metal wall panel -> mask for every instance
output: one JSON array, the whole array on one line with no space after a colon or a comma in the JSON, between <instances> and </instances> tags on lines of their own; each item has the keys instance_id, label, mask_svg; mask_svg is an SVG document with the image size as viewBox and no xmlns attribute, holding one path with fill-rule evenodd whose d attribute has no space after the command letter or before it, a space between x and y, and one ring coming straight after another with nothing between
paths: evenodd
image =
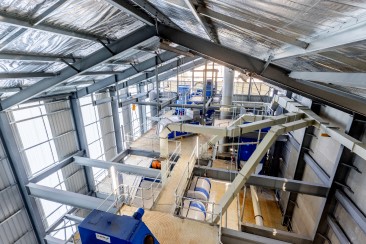
<instances>
[{"instance_id":1,"label":"metal wall panel","mask_svg":"<svg viewBox=\"0 0 366 244\"><path fill-rule=\"evenodd\" d=\"M97 106L98 113L100 120L100 125L102 137L103 144L106 160L110 160L111 159L115 156L117 155L116 145L116 141L115 137L113 119L112 114L111 103L106 103L98 105ZM97 99L102 99L110 96L107 92L102 94L97 94Z\"/></svg>"},{"instance_id":2,"label":"metal wall panel","mask_svg":"<svg viewBox=\"0 0 366 244\"><path fill-rule=\"evenodd\" d=\"M21 239L25 234L30 233L31 236L33 234L29 232L31 228L27 214L25 210L26 209L21 209L0 224L0 233L2 244L11 244L15 243ZM36 244L36 242L34 237L27 240L25 240L27 244ZM21 241L20 243L26 243L22 241Z\"/></svg>"},{"instance_id":3,"label":"metal wall panel","mask_svg":"<svg viewBox=\"0 0 366 244\"><path fill-rule=\"evenodd\" d=\"M25 209L23 203L21 196L8 161L1 142L0 143L0 211L0 244L26 243L32 244L37 242ZM17 242L26 232L28 237L26 242ZM21 225L16 223L21 222Z\"/></svg>"}]
</instances>

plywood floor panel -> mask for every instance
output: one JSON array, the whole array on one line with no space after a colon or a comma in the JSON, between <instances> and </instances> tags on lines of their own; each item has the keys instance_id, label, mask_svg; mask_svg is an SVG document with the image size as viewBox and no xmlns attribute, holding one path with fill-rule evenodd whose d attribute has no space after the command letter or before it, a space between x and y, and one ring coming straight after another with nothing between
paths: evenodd
<instances>
[{"instance_id":1,"label":"plywood floor panel","mask_svg":"<svg viewBox=\"0 0 366 244\"><path fill-rule=\"evenodd\" d=\"M208 244L214 244L218 243L218 226L212 226L208 224L181 218L176 217L168 213L159 212L155 211L145 211L143 218L143 220L148 227L161 244L178 244L182 243L187 244L199 244L203 243ZM128 206L123 206L120 211L120 215L125 215L132 216L136 209L136 208Z\"/></svg>"}]
</instances>

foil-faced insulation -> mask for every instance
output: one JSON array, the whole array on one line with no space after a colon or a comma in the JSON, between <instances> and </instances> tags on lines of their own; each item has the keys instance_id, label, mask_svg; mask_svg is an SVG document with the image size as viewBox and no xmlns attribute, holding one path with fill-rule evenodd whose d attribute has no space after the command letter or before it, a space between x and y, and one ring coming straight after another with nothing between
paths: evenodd
<instances>
[{"instance_id":1,"label":"foil-faced insulation","mask_svg":"<svg viewBox=\"0 0 366 244\"><path fill-rule=\"evenodd\" d=\"M76 1L68 1L55 11L47 18L46 23L65 28L82 31L94 34L98 36L105 37L112 39L118 39L136 30L144 25L142 22L123 12L104 1L94 0L80 0Z\"/></svg>"},{"instance_id":2,"label":"foil-faced insulation","mask_svg":"<svg viewBox=\"0 0 366 244\"><path fill-rule=\"evenodd\" d=\"M162 12L168 17L183 30L197 35L203 38L209 39L205 31L198 21L197 21L192 13L185 4L181 1L171 1L153 0L149 0L153 5Z\"/></svg>"}]
</instances>

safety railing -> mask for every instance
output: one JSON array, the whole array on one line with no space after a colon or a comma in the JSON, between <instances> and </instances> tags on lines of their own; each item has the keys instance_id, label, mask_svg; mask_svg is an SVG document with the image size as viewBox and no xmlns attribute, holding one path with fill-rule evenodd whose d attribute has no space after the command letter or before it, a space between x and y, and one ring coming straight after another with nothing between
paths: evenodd
<instances>
[{"instance_id":1,"label":"safety railing","mask_svg":"<svg viewBox=\"0 0 366 244\"><path fill-rule=\"evenodd\" d=\"M133 136L129 135L125 135L124 137L124 141L126 144L127 148L133 147L134 143L135 142L139 140L143 140L143 144L144 150L156 151L160 148L160 144L159 137L157 136L142 136L137 138Z\"/></svg>"},{"instance_id":2,"label":"safety railing","mask_svg":"<svg viewBox=\"0 0 366 244\"><path fill-rule=\"evenodd\" d=\"M192 220L199 221L210 224L214 225L217 224L218 226L218 237L219 243L223 243L221 241L222 232L221 231L223 217L222 216L222 209L220 205L214 202L205 201L187 197L181 197L181 201L180 201L179 205L176 206L176 209L178 209L179 217L183 218L187 218ZM202 214L202 210L194 209L195 208L190 208L190 202L192 202L193 201L198 201L204 204L206 208L205 214L205 218L204 220L200 220L183 216L183 213L187 213L187 216L190 211L197 212L197 213ZM215 216L219 216L219 220L218 223L214 223Z\"/></svg>"}]
</instances>

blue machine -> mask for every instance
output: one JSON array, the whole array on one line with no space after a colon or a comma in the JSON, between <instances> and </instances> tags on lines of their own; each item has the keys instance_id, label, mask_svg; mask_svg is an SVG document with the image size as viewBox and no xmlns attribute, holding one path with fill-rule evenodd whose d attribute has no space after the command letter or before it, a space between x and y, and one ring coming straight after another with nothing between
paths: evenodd
<instances>
[{"instance_id":1,"label":"blue machine","mask_svg":"<svg viewBox=\"0 0 366 244\"><path fill-rule=\"evenodd\" d=\"M148 228L142 221L142 217L144 213L143 209L139 208L132 217L130 216L121 216L97 210L93 210L78 227L82 243L85 244L104 244L108 243L117 244L159 244L159 243Z\"/></svg>"},{"instance_id":2,"label":"blue machine","mask_svg":"<svg viewBox=\"0 0 366 244\"><path fill-rule=\"evenodd\" d=\"M240 145L238 149L238 165L240 161L248 161L251 156L254 152L257 147L257 145L255 144L250 144L246 145ZM240 137L240 143L253 142L257 142L257 139L252 138ZM272 127L266 127L268 128L264 128L260 131L263 133L267 133L270 129ZM265 159L265 157L264 156L260 163L263 163ZM249 122L245 122L244 124L251 123ZM260 141L261 143L261 140Z\"/></svg>"}]
</instances>

